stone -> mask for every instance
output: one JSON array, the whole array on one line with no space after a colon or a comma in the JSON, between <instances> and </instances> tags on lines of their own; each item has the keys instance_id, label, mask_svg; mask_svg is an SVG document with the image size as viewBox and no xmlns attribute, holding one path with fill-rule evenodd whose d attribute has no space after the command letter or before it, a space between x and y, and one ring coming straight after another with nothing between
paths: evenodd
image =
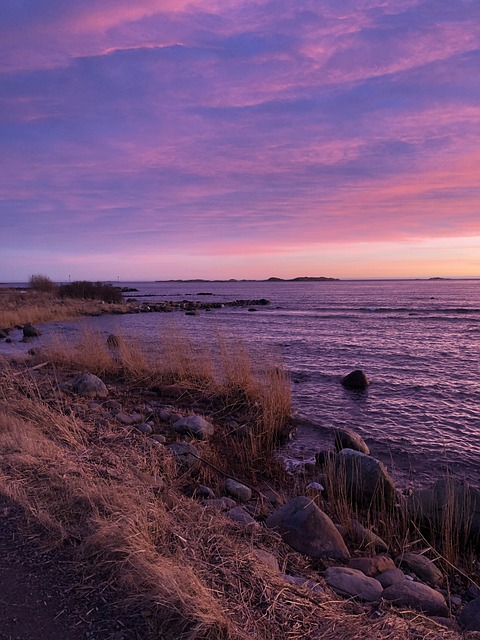
<instances>
[{"instance_id":1,"label":"stone","mask_svg":"<svg viewBox=\"0 0 480 640\"><path fill-rule=\"evenodd\" d=\"M461 612L458 618L459 623L465 630L472 631L480 631L480 597L479 597L469 602Z\"/></svg>"},{"instance_id":2,"label":"stone","mask_svg":"<svg viewBox=\"0 0 480 640\"><path fill-rule=\"evenodd\" d=\"M358 369L351 372L344 377L341 382L343 386L350 389L359 390L364 390L368 387L370 383L365 373L362 370Z\"/></svg>"},{"instance_id":3,"label":"stone","mask_svg":"<svg viewBox=\"0 0 480 640\"><path fill-rule=\"evenodd\" d=\"M214 426L204 418L198 415L192 415L194 416L189 416L176 421L173 425L173 429L178 433L184 435L189 435L201 440L205 439L214 434Z\"/></svg>"},{"instance_id":4,"label":"stone","mask_svg":"<svg viewBox=\"0 0 480 640\"><path fill-rule=\"evenodd\" d=\"M394 507L397 493L395 485L382 462L361 452L350 449L342 449L338 455L337 471L339 480L345 481L347 496L353 504L366 508L374 507L378 509Z\"/></svg>"},{"instance_id":5,"label":"stone","mask_svg":"<svg viewBox=\"0 0 480 640\"><path fill-rule=\"evenodd\" d=\"M433 616L448 617L448 608L444 596L437 591L422 583L405 580L394 583L382 591L382 598L390 602L395 606L400 607L407 607L425 614Z\"/></svg>"},{"instance_id":6,"label":"stone","mask_svg":"<svg viewBox=\"0 0 480 640\"><path fill-rule=\"evenodd\" d=\"M75 377L72 383L72 388L73 392L84 397L99 397L104 398L108 396L108 390L105 384L100 378L93 374L86 372Z\"/></svg>"},{"instance_id":7,"label":"stone","mask_svg":"<svg viewBox=\"0 0 480 640\"><path fill-rule=\"evenodd\" d=\"M355 597L368 602L375 602L380 600L383 589L379 582L373 578L367 576L362 572L352 568L346 567L329 567L324 573L326 583L339 595L350 597Z\"/></svg>"},{"instance_id":8,"label":"stone","mask_svg":"<svg viewBox=\"0 0 480 640\"><path fill-rule=\"evenodd\" d=\"M167 447L171 451L180 467L191 471L198 470L201 466L202 463L200 457L200 453L196 447L188 443L173 443Z\"/></svg>"},{"instance_id":9,"label":"stone","mask_svg":"<svg viewBox=\"0 0 480 640\"><path fill-rule=\"evenodd\" d=\"M383 555L377 555L379 556L367 557L361 557L351 558L348 563L349 567L360 571L369 577L374 577L386 571L396 569L394 561L390 557Z\"/></svg>"},{"instance_id":10,"label":"stone","mask_svg":"<svg viewBox=\"0 0 480 640\"><path fill-rule=\"evenodd\" d=\"M232 520L240 524L256 528L260 527L260 525L242 506L237 506L230 509L226 512L226 516Z\"/></svg>"},{"instance_id":11,"label":"stone","mask_svg":"<svg viewBox=\"0 0 480 640\"><path fill-rule=\"evenodd\" d=\"M287 582L294 585L306 588L316 593L324 593L323 587L317 582L311 579L306 578L302 576L294 576L286 574L281 574L281 577Z\"/></svg>"},{"instance_id":12,"label":"stone","mask_svg":"<svg viewBox=\"0 0 480 640\"><path fill-rule=\"evenodd\" d=\"M222 497L215 499L206 499L201 502L202 505L206 507L211 507L218 510L223 511L228 511L237 506L235 501L233 499L226 497Z\"/></svg>"},{"instance_id":13,"label":"stone","mask_svg":"<svg viewBox=\"0 0 480 640\"><path fill-rule=\"evenodd\" d=\"M343 449L350 449L362 452L367 455L370 455L370 450L369 448L361 436L349 429L335 429L335 449L339 451Z\"/></svg>"},{"instance_id":14,"label":"stone","mask_svg":"<svg viewBox=\"0 0 480 640\"><path fill-rule=\"evenodd\" d=\"M280 569L279 568L279 564L277 558L272 554L261 549L253 549L254 554L260 562L270 567L273 571L278 573Z\"/></svg>"},{"instance_id":15,"label":"stone","mask_svg":"<svg viewBox=\"0 0 480 640\"><path fill-rule=\"evenodd\" d=\"M444 581L444 577L442 573L432 561L423 555L412 553L406 553L399 557L400 562L400 566L407 569L413 573L422 581L433 586L441 586Z\"/></svg>"},{"instance_id":16,"label":"stone","mask_svg":"<svg viewBox=\"0 0 480 640\"><path fill-rule=\"evenodd\" d=\"M384 589L398 582L406 580L405 574L399 568L394 568L381 573L375 576L375 579L381 584Z\"/></svg>"},{"instance_id":17,"label":"stone","mask_svg":"<svg viewBox=\"0 0 480 640\"><path fill-rule=\"evenodd\" d=\"M317 507L313 501L303 495L294 498L278 509L266 519L266 524L268 528L276 530L287 544L300 553L316 558L332 558L345 559L349 557L349 553L342 537L329 517Z\"/></svg>"},{"instance_id":18,"label":"stone","mask_svg":"<svg viewBox=\"0 0 480 640\"><path fill-rule=\"evenodd\" d=\"M137 430L142 433L148 435L152 434L153 430L151 426L146 423L142 423L137 426Z\"/></svg>"},{"instance_id":19,"label":"stone","mask_svg":"<svg viewBox=\"0 0 480 640\"><path fill-rule=\"evenodd\" d=\"M237 500L241 502L245 502L249 501L252 497L252 490L247 486L233 479L229 478L226 481L225 486L227 493Z\"/></svg>"},{"instance_id":20,"label":"stone","mask_svg":"<svg viewBox=\"0 0 480 640\"><path fill-rule=\"evenodd\" d=\"M118 347L120 343L120 340L117 335L111 334L107 337L107 345L110 347Z\"/></svg>"},{"instance_id":21,"label":"stone","mask_svg":"<svg viewBox=\"0 0 480 640\"><path fill-rule=\"evenodd\" d=\"M165 444L167 440L165 436L162 434L152 434L150 439L154 441L159 444Z\"/></svg>"},{"instance_id":22,"label":"stone","mask_svg":"<svg viewBox=\"0 0 480 640\"><path fill-rule=\"evenodd\" d=\"M25 338L38 337L41 335L41 331L35 327L32 323L26 323L23 327L23 335Z\"/></svg>"},{"instance_id":23,"label":"stone","mask_svg":"<svg viewBox=\"0 0 480 640\"><path fill-rule=\"evenodd\" d=\"M372 531L364 527L361 523L356 520L353 520L351 525L348 530L348 535L352 542L352 543L356 545L358 549L371 549L381 551L388 551L388 546L385 541Z\"/></svg>"},{"instance_id":24,"label":"stone","mask_svg":"<svg viewBox=\"0 0 480 640\"><path fill-rule=\"evenodd\" d=\"M132 416L120 411L115 416L116 419L122 424L126 426L130 426L134 424L135 420Z\"/></svg>"},{"instance_id":25,"label":"stone","mask_svg":"<svg viewBox=\"0 0 480 640\"><path fill-rule=\"evenodd\" d=\"M441 478L430 486L413 492L408 499L407 506L410 517L424 527L428 527L432 530L441 530L446 524L452 530L452 537L471 541L475 544L480 545L480 489L471 486L466 481L449 478Z\"/></svg>"}]
</instances>

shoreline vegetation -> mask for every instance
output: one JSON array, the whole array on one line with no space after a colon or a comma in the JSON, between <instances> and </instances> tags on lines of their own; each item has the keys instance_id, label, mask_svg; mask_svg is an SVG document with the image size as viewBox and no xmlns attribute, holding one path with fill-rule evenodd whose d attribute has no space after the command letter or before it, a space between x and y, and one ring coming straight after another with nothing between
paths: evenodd
<instances>
[{"instance_id":1,"label":"shoreline vegetation","mask_svg":"<svg viewBox=\"0 0 480 640\"><path fill-rule=\"evenodd\" d=\"M32 347L26 356L0 360L0 493L25 513L27 521L23 533L68 561L73 570L72 587L104 601L113 618L119 608L136 626L124 629L124 638L164 638L168 640L361 640L419 638L433 640L478 637L480 604L479 530L480 502L467 484L441 479L428 494L403 495L395 489L385 469L370 457L366 443L348 429L336 432L331 451L318 453L316 464L289 475L276 452L296 425L291 413L290 382L280 362L252 357L247 345L231 344L220 338L215 345L197 345L176 329L159 337L158 353L146 353L122 336L86 331L76 343L55 342L47 348ZM115 306L97 301L63 301L51 293L31 290L22 294L14 309L3 308L0 323L15 317L22 324L60 319ZM375 482L371 494L363 466L373 471Z\"/></svg>"}]
</instances>

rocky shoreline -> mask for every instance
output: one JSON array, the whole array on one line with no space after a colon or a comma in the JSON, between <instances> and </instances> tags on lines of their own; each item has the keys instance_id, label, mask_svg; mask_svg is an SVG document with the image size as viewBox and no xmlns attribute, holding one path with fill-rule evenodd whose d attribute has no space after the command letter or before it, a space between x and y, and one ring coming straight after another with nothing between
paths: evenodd
<instances>
[{"instance_id":1,"label":"rocky shoreline","mask_svg":"<svg viewBox=\"0 0 480 640\"><path fill-rule=\"evenodd\" d=\"M390 609L415 611L444 628L457 632L464 630L480 631L480 591L477 572L469 579L463 571L455 569L428 541L445 526L450 510L456 517L449 524L461 527L456 535L478 552L480 537L480 492L464 484L439 480L431 488L405 496L398 491L385 466L371 456L368 446L357 434L348 430L336 430L332 449L318 454L307 476L296 478L293 484L305 492L282 499L286 488L249 484L212 464L209 452L216 447L227 429L240 444L248 432L241 423L217 416L207 402L172 387L129 389L120 381L105 381L90 372L66 375L53 381L48 361L29 368L41 387L48 379L57 399L61 394L64 410L85 426L86 431L98 430L108 424L116 438L125 438L131 446L152 447L176 467L177 486L183 494L210 513L212 518L225 518L247 535L274 534L282 544L254 551L258 563L282 582L328 600L337 596L373 607L380 617ZM416 528L422 544L400 548L394 536L390 539L381 536L372 525L378 515L385 520L402 507ZM166 501L176 500L162 477L138 472L137 481ZM342 523L333 505L338 498L336 491L341 484L345 501L354 508ZM307 560L305 572L294 570L303 563L291 563L289 570L285 565L285 548ZM114 471L106 470L110 478L121 481ZM214 482L204 483L208 475Z\"/></svg>"}]
</instances>

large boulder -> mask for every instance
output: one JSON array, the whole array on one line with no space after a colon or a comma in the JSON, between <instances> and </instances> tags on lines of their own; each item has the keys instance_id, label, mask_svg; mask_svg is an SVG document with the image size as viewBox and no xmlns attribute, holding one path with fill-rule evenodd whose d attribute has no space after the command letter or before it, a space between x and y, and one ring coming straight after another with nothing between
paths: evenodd
<instances>
[{"instance_id":1,"label":"large boulder","mask_svg":"<svg viewBox=\"0 0 480 640\"><path fill-rule=\"evenodd\" d=\"M177 420L173 425L173 430L182 435L189 435L201 440L205 439L214 434L214 426L204 418L198 415L193 415Z\"/></svg>"},{"instance_id":2,"label":"large boulder","mask_svg":"<svg viewBox=\"0 0 480 640\"><path fill-rule=\"evenodd\" d=\"M447 617L449 612L445 599L441 593L422 583L406 580L395 583L383 590L382 598L399 607L407 607L419 611L428 615L435 616Z\"/></svg>"},{"instance_id":3,"label":"large boulder","mask_svg":"<svg viewBox=\"0 0 480 640\"><path fill-rule=\"evenodd\" d=\"M433 534L439 534L446 529L452 530L452 536L480 545L480 490L469 485L466 481L449 478L441 478L429 487L415 491L408 499L408 510L410 517L422 526L428 528Z\"/></svg>"},{"instance_id":4,"label":"large boulder","mask_svg":"<svg viewBox=\"0 0 480 640\"><path fill-rule=\"evenodd\" d=\"M370 455L370 449L361 436L349 429L341 429L339 428L335 430L335 449L338 451L347 448L361 452L367 455Z\"/></svg>"},{"instance_id":5,"label":"large boulder","mask_svg":"<svg viewBox=\"0 0 480 640\"><path fill-rule=\"evenodd\" d=\"M379 582L373 578L366 576L362 571L347 567L329 567L324 574L325 579L327 583L334 591L340 595L350 597L355 597L368 602L374 602L380 600L383 589Z\"/></svg>"},{"instance_id":6,"label":"large boulder","mask_svg":"<svg viewBox=\"0 0 480 640\"><path fill-rule=\"evenodd\" d=\"M104 398L108 396L108 389L102 380L94 374L86 372L75 377L72 383L72 388L73 392L84 397L99 397Z\"/></svg>"},{"instance_id":7,"label":"large boulder","mask_svg":"<svg viewBox=\"0 0 480 640\"><path fill-rule=\"evenodd\" d=\"M368 508L390 508L394 505L397 495L395 483L388 473L383 463L372 457L361 452L350 449L343 449L338 453L337 470L337 480L345 483L347 496L353 504Z\"/></svg>"},{"instance_id":8,"label":"large boulder","mask_svg":"<svg viewBox=\"0 0 480 640\"><path fill-rule=\"evenodd\" d=\"M334 558L345 559L349 557L349 553L342 537L331 520L324 512L320 510L312 500L304 496L294 498L277 510L267 518L266 523L267 527L278 531L286 543L300 553L316 558Z\"/></svg>"},{"instance_id":9,"label":"large boulder","mask_svg":"<svg viewBox=\"0 0 480 640\"><path fill-rule=\"evenodd\" d=\"M344 377L341 381L342 385L347 388L357 390L365 390L370 384L368 379L365 373L362 370L358 369L351 372Z\"/></svg>"}]
</instances>

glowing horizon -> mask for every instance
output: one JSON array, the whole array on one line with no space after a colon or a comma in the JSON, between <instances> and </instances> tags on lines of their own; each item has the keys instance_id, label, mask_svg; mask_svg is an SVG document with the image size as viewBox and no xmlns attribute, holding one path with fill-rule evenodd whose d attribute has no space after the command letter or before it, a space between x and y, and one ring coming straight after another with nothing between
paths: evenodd
<instances>
[{"instance_id":1,"label":"glowing horizon","mask_svg":"<svg viewBox=\"0 0 480 640\"><path fill-rule=\"evenodd\" d=\"M326 276L339 278L480 277L480 4L470 0L453 0L445 6L430 0L350 0L321 2L273 0L138 0L133 7L128 0L36 1L5 0L0 8L0 136L2 147L0 181L0 282L21 281L38 272L59 281L72 280L264 279L270 277Z\"/></svg>"}]
</instances>

